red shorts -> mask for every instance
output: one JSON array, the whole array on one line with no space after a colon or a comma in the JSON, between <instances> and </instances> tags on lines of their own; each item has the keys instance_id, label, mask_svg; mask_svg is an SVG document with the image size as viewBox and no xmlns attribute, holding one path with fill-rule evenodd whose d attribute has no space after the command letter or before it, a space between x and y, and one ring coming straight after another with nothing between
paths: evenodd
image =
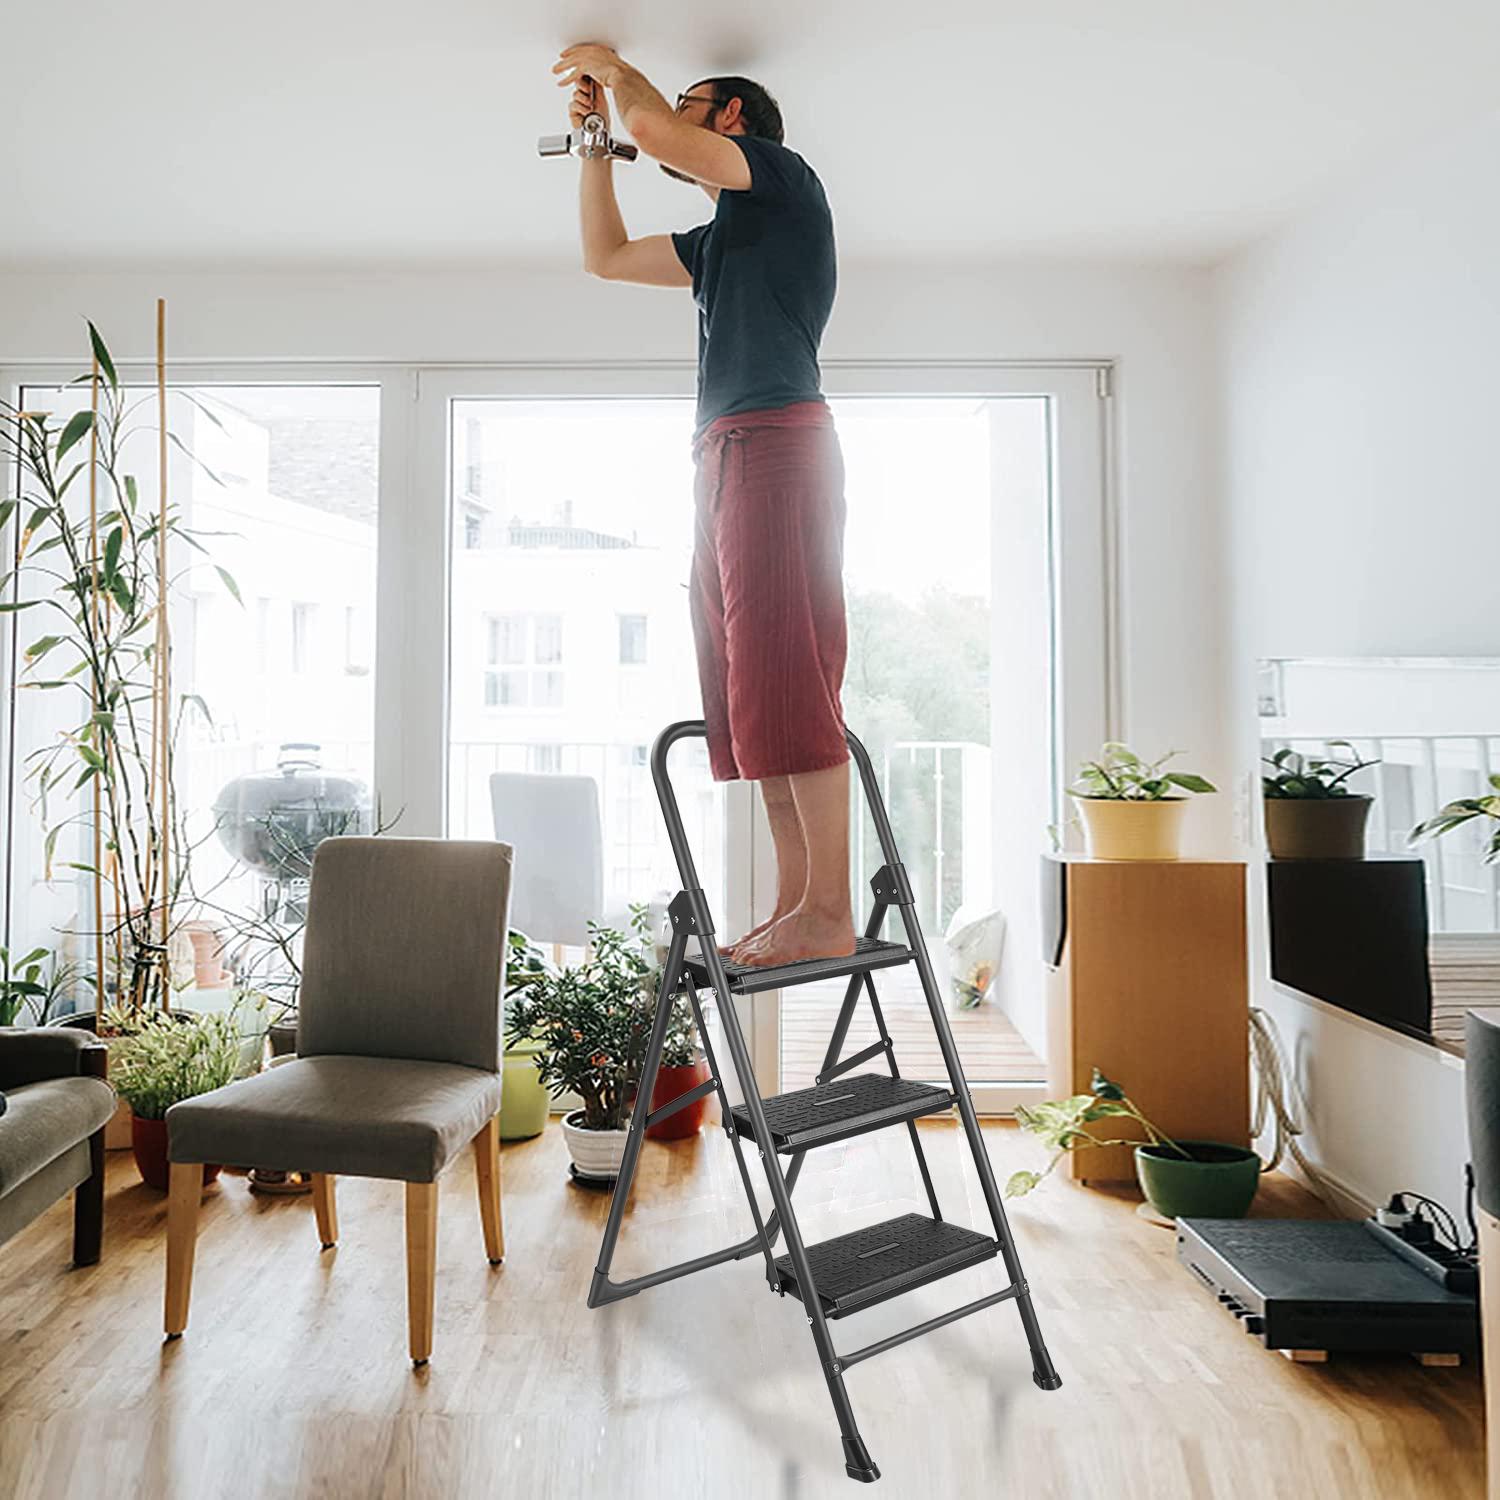
<instances>
[{"instance_id":1,"label":"red shorts","mask_svg":"<svg viewBox=\"0 0 1500 1500\"><path fill-rule=\"evenodd\" d=\"M736 413L716 419L695 441L695 545L689 596L713 779L758 779L827 768L849 758L840 697L847 647L842 575L845 508L843 459L831 412L822 401L802 401L782 408Z\"/></svg>"}]
</instances>

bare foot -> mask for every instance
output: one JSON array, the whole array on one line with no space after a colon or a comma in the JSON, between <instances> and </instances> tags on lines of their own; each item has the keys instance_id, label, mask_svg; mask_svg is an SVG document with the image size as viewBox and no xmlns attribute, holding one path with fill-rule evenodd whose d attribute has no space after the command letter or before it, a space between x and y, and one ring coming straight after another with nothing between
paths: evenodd
<instances>
[{"instance_id":1,"label":"bare foot","mask_svg":"<svg viewBox=\"0 0 1500 1500\"><path fill-rule=\"evenodd\" d=\"M816 958L849 956L856 948L852 914L846 913L836 916L798 908L769 928L752 944L737 945L735 962L765 968Z\"/></svg>"},{"instance_id":2,"label":"bare foot","mask_svg":"<svg viewBox=\"0 0 1500 1500\"><path fill-rule=\"evenodd\" d=\"M719 945L719 951L722 957L733 959L738 949L757 940L772 926L786 915L787 911L778 908L766 919L732 942Z\"/></svg>"}]
</instances>

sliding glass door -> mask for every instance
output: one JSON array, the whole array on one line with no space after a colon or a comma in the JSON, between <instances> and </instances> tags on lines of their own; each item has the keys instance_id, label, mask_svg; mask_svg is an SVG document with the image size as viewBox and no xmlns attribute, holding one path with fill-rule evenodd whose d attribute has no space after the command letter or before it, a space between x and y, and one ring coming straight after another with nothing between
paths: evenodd
<instances>
[{"instance_id":1,"label":"sliding glass door","mask_svg":"<svg viewBox=\"0 0 1500 1500\"><path fill-rule=\"evenodd\" d=\"M1105 734L1107 607L1102 413L1094 372L837 367L825 373L847 467L846 586L851 640L844 709L875 760L978 1104L999 1111L1042 1090L1045 1022L1037 899L1037 860L1058 810L1060 766ZM692 536L691 370L423 373L416 449L426 491L421 600L443 599L447 665L441 721L423 720L432 763L442 760L444 826L455 835L496 836L492 783L540 773L591 777L599 795L606 917L619 922L629 904L672 894L678 884L646 764L650 741L670 721L701 716L685 593ZM674 750L673 770L703 881L724 933L737 934L771 909L775 862L761 809L743 784L714 785L698 742ZM843 987L834 983L756 997L742 1006L763 1088L804 1087L818 1070ZM887 1015L907 1076L937 1077L942 1065L914 972L886 975ZM854 902L861 909L881 857L857 790L851 801ZM863 1006L848 1049L874 1029Z\"/></svg>"}]
</instances>

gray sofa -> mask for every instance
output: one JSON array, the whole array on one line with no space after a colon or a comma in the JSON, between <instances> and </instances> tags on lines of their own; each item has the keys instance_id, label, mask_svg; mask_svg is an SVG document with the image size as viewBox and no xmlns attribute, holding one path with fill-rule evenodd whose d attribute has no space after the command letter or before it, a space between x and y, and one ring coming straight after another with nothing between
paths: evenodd
<instances>
[{"instance_id":1,"label":"gray sofa","mask_svg":"<svg viewBox=\"0 0 1500 1500\"><path fill-rule=\"evenodd\" d=\"M75 1193L73 1262L79 1266L97 1263L101 1251L104 1172L104 1126L115 1110L115 1093L104 1080L106 1050L89 1031L53 1027L30 1029L0 1028L0 1091L4 1096L4 1112L0 1114L0 1244L12 1237L70 1191Z\"/></svg>"}]
</instances>

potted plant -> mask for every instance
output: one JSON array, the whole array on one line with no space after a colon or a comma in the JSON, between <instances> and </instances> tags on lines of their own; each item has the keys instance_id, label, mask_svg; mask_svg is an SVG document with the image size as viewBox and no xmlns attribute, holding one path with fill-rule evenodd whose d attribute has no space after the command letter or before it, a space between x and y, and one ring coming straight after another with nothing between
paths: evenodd
<instances>
[{"instance_id":1,"label":"potted plant","mask_svg":"<svg viewBox=\"0 0 1500 1500\"><path fill-rule=\"evenodd\" d=\"M661 1065L653 1088L649 1108L653 1112L707 1081L710 1073L699 1043L696 1027L688 1001L684 996L675 1003L666 1034ZM657 1140L678 1140L695 1136L703 1125L708 1101L704 1097L685 1107L672 1116L647 1127L646 1137Z\"/></svg>"},{"instance_id":2,"label":"potted plant","mask_svg":"<svg viewBox=\"0 0 1500 1500\"><path fill-rule=\"evenodd\" d=\"M537 1058L542 1049L542 1042L529 1037L512 1041L507 1037L503 1058L503 1077L500 1134L503 1140L531 1139L544 1131L549 1111L549 1096L538 1069ZM543 951L524 932L513 930L509 932L506 968L506 1024L508 1029L512 997L526 989L541 976L554 972Z\"/></svg>"},{"instance_id":3,"label":"potted plant","mask_svg":"<svg viewBox=\"0 0 1500 1500\"><path fill-rule=\"evenodd\" d=\"M0 1025L15 1025L26 1012L26 1024L47 1025L60 1006L67 1002L86 977L78 965L66 961L45 947L38 947L15 959L4 945L0 945Z\"/></svg>"},{"instance_id":4,"label":"potted plant","mask_svg":"<svg viewBox=\"0 0 1500 1500\"><path fill-rule=\"evenodd\" d=\"M26 755L26 774L46 819L43 877L50 881L60 836L92 831L92 849L65 865L92 877L96 926L103 930L118 1003L138 1012L167 1006L175 928L173 908L184 874L183 825L173 783L177 733L194 695L173 696L163 662L170 659L167 604L172 580L167 553L182 544L206 551L178 506L150 502L124 467L138 401L119 380L105 340L88 324L94 370L73 383L88 382L92 404L68 414L72 393L61 400L62 412L17 408L0 397L0 442L19 474L20 496L0 502L0 525L21 505L26 519L7 584L23 584L5 610L42 623L23 647L21 678L25 687L57 696L65 705L66 727ZM234 579L220 567L224 587L237 597ZM102 990L112 975L97 975ZM87 470L88 484L73 484ZM78 806L84 792L93 805Z\"/></svg>"},{"instance_id":5,"label":"potted plant","mask_svg":"<svg viewBox=\"0 0 1500 1500\"><path fill-rule=\"evenodd\" d=\"M231 1082L242 1068L242 1043L237 1010L190 1016L157 1012L144 1017L111 1046L109 1081L132 1110L132 1147L138 1168L145 1183L164 1192L168 1186L166 1110L181 1100L212 1091ZM213 1180L220 1170L219 1165L204 1165L204 1184Z\"/></svg>"},{"instance_id":6,"label":"potted plant","mask_svg":"<svg viewBox=\"0 0 1500 1500\"><path fill-rule=\"evenodd\" d=\"M505 1030L508 1046L530 1040L538 1045L533 1061L542 1082L554 1099L576 1093L584 1106L563 1117L563 1132L578 1177L605 1182L617 1177L627 1135L626 1121L639 1076L653 1010L657 972L645 908L634 907L631 916L631 935L589 922L590 944L580 965L523 973L513 992Z\"/></svg>"},{"instance_id":7,"label":"potted plant","mask_svg":"<svg viewBox=\"0 0 1500 1500\"><path fill-rule=\"evenodd\" d=\"M1364 858L1366 825L1374 797L1350 791L1347 783L1354 774L1380 762L1362 759L1348 740L1327 741L1328 751L1347 751L1347 758L1306 756L1288 747L1262 758L1271 770L1262 776L1266 838L1272 859L1355 859Z\"/></svg>"},{"instance_id":8,"label":"potted plant","mask_svg":"<svg viewBox=\"0 0 1500 1500\"><path fill-rule=\"evenodd\" d=\"M1478 798L1458 799L1445 804L1435 815L1414 828L1409 836L1409 842L1414 843L1425 838L1441 836L1477 818L1488 818L1500 824L1500 773L1492 773L1487 777L1490 793ZM1483 857L1485 864L1500 864L1500 825L1488 831L1489 836Z\"/></svg>"},{"instance_id":9,"label":"potted plant","mask_svg":"<svg viewBox=\"0 0 1500 1500\"><path fill-rule=\"evenodd\" d=\"M1163 1217L1231 1218L1244 1216L1253 1200L1262 1167L1258 1155L1248 1148L1213 1142L1171 1139L1151 1123L1117 1085L1093 1069L1090 1093L1029 1107L1016 1106L1017 1124L1040 1138L1053 1153L1043 1171L1017 1171L1007 1180L1006 1197L1019 1197L1035 1189L1066 1152L1101 1146L1133 1145L1137 1180L1148 1202ZM1106 1139L1095 1135L1087 1126L1108 1118L1133 1120L1147 1136L1143 1143L1138 1136Z\"/></svg>"},{"instance_id":10,"label":"potted plant","mask_svg":"<svg viewBox=\"0 0 1500 1500\"><path fill-rule=\"evenodd\" d=\"M1180 752L1172 751L1152 761L1143 760L1125 744L1106 742L1098 759L1083 763L1071 792L1082 814L1088 855L1103 860L1172 860L1179 856L1182 817L1189 800L1180 793L1213 793L1217 788L1200 775L1163 769Z\"/></svg>"}]
</instances>

